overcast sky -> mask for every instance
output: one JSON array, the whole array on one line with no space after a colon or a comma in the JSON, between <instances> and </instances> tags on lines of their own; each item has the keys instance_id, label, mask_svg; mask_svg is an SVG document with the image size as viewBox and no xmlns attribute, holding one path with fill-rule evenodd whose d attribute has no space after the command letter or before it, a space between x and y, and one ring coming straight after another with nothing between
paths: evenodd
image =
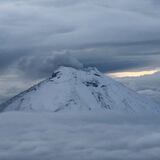
<instances>
[{"instance_id":1,"label":"overcast sky","mask_svg":"<svg viewBox=\"0 0 160 160\"><path fill-rule=\"evenodd\" d=\"M95 66L101 71L106 73L111 72L117 72L131 70L155 69L160 67L160 0L0 0L0 91L0 102L7 97L13 95L27 86L31 85L35 81L50 75L55 68L60 65L80 67L85 66Z\"/></svg>"}]
</instances>

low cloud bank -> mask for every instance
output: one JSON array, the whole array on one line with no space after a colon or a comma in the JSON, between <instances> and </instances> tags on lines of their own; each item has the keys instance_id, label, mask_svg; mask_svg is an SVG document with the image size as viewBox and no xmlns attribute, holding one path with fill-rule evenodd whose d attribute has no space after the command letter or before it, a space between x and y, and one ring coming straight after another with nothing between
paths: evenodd
<instances>
[{"instance_id":1,"label":"low cloud bank","mask_svg":"<svg viewBox=\"0 0 160 160\"><path fill-rule=\"evenodd\" d=\"M150 159L159 160L160 144L160 129L159 125L160 117L159 115L134 115L118 114L110 112L102 113L59 113L55 114L51 113L33 113L11 112L0 114L0 126L1 130L0 135L0 159L7 160L28 160L26 159L35 160L50 160L54 159L59 160L97 160L104 160L108 159L113 160L152 160Z\"/></svg>"}]
</instances>

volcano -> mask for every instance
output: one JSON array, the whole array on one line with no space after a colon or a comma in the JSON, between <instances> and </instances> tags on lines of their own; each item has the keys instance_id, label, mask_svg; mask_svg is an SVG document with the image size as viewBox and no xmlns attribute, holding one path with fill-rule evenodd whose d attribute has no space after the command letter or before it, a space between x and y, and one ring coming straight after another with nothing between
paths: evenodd
<instances>
[{"instance_id":1,"label":"volcano","mask_svg":"<svg viewBox=\"0 0 160 160\"><path fill-rule=\"evenodd\" d=\"M33 86L27 90L17 95L4 103L0 105L0 112L9 111L22 111L45 112L54 112L77 111L111 111L134 112L159 112L160 110L158 104L157 104L145 97L128 88L122 84L107 76L99 72L96 68L78 69L73 68L69 67L61 67L53 72L52 76L45 80Z\"/></svg>"}]
</instances>

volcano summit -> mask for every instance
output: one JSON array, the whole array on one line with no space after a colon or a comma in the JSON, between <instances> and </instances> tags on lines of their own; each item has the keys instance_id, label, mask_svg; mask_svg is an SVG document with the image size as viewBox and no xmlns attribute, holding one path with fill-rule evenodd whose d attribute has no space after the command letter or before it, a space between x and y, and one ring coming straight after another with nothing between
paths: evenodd
<instances>
[{"instance_id":1,"label":"volcano summit","mask_svg":"<svg viewBox=\"0 0 160 160\"><path fill-rule=\"evenodd\" d=\"M69 67L59 67L52 75L52 76L36 85L27 90L12 98L6 102L0 105L0 111L20 111L51 112L74 111L112 111L133 112L159 112L159 107L157 104L138 94L134 91L126 87L120 83L116 81L111 78L104 75L94 68L83 69L77 69Z\"/></svg>"}]
</instances>

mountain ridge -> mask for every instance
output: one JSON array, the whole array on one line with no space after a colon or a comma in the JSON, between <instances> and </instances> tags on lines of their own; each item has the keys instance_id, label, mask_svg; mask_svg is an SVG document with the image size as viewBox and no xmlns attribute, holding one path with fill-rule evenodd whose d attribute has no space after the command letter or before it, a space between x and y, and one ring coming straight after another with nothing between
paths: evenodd
<instances>
[{"instance_id":1,"label":"mountain ridge","mask_svg":"<svg viewBox=\"0 0 160 160\"><path fill-rule=\"evenodd\" d=\"M138 94L134 91L126 87L122 84L116 81L111 78L106 76L99 72L96 68L78 69L73 68L69 67L61 67L53 72L52 76L45 80L33 86L27 90L15 96L9 100L4 103L0 105L0 112L7 111L38 111L36 112L43 111L51 112L68 111L79 111L83 110L88 111L95 110L93 111L100 110L104 110L108 111L109 110L131 112L142 112L146 111L153 112L159 112L159 106L155 103L142 96Z\"/></svg>"}]
</instances>

